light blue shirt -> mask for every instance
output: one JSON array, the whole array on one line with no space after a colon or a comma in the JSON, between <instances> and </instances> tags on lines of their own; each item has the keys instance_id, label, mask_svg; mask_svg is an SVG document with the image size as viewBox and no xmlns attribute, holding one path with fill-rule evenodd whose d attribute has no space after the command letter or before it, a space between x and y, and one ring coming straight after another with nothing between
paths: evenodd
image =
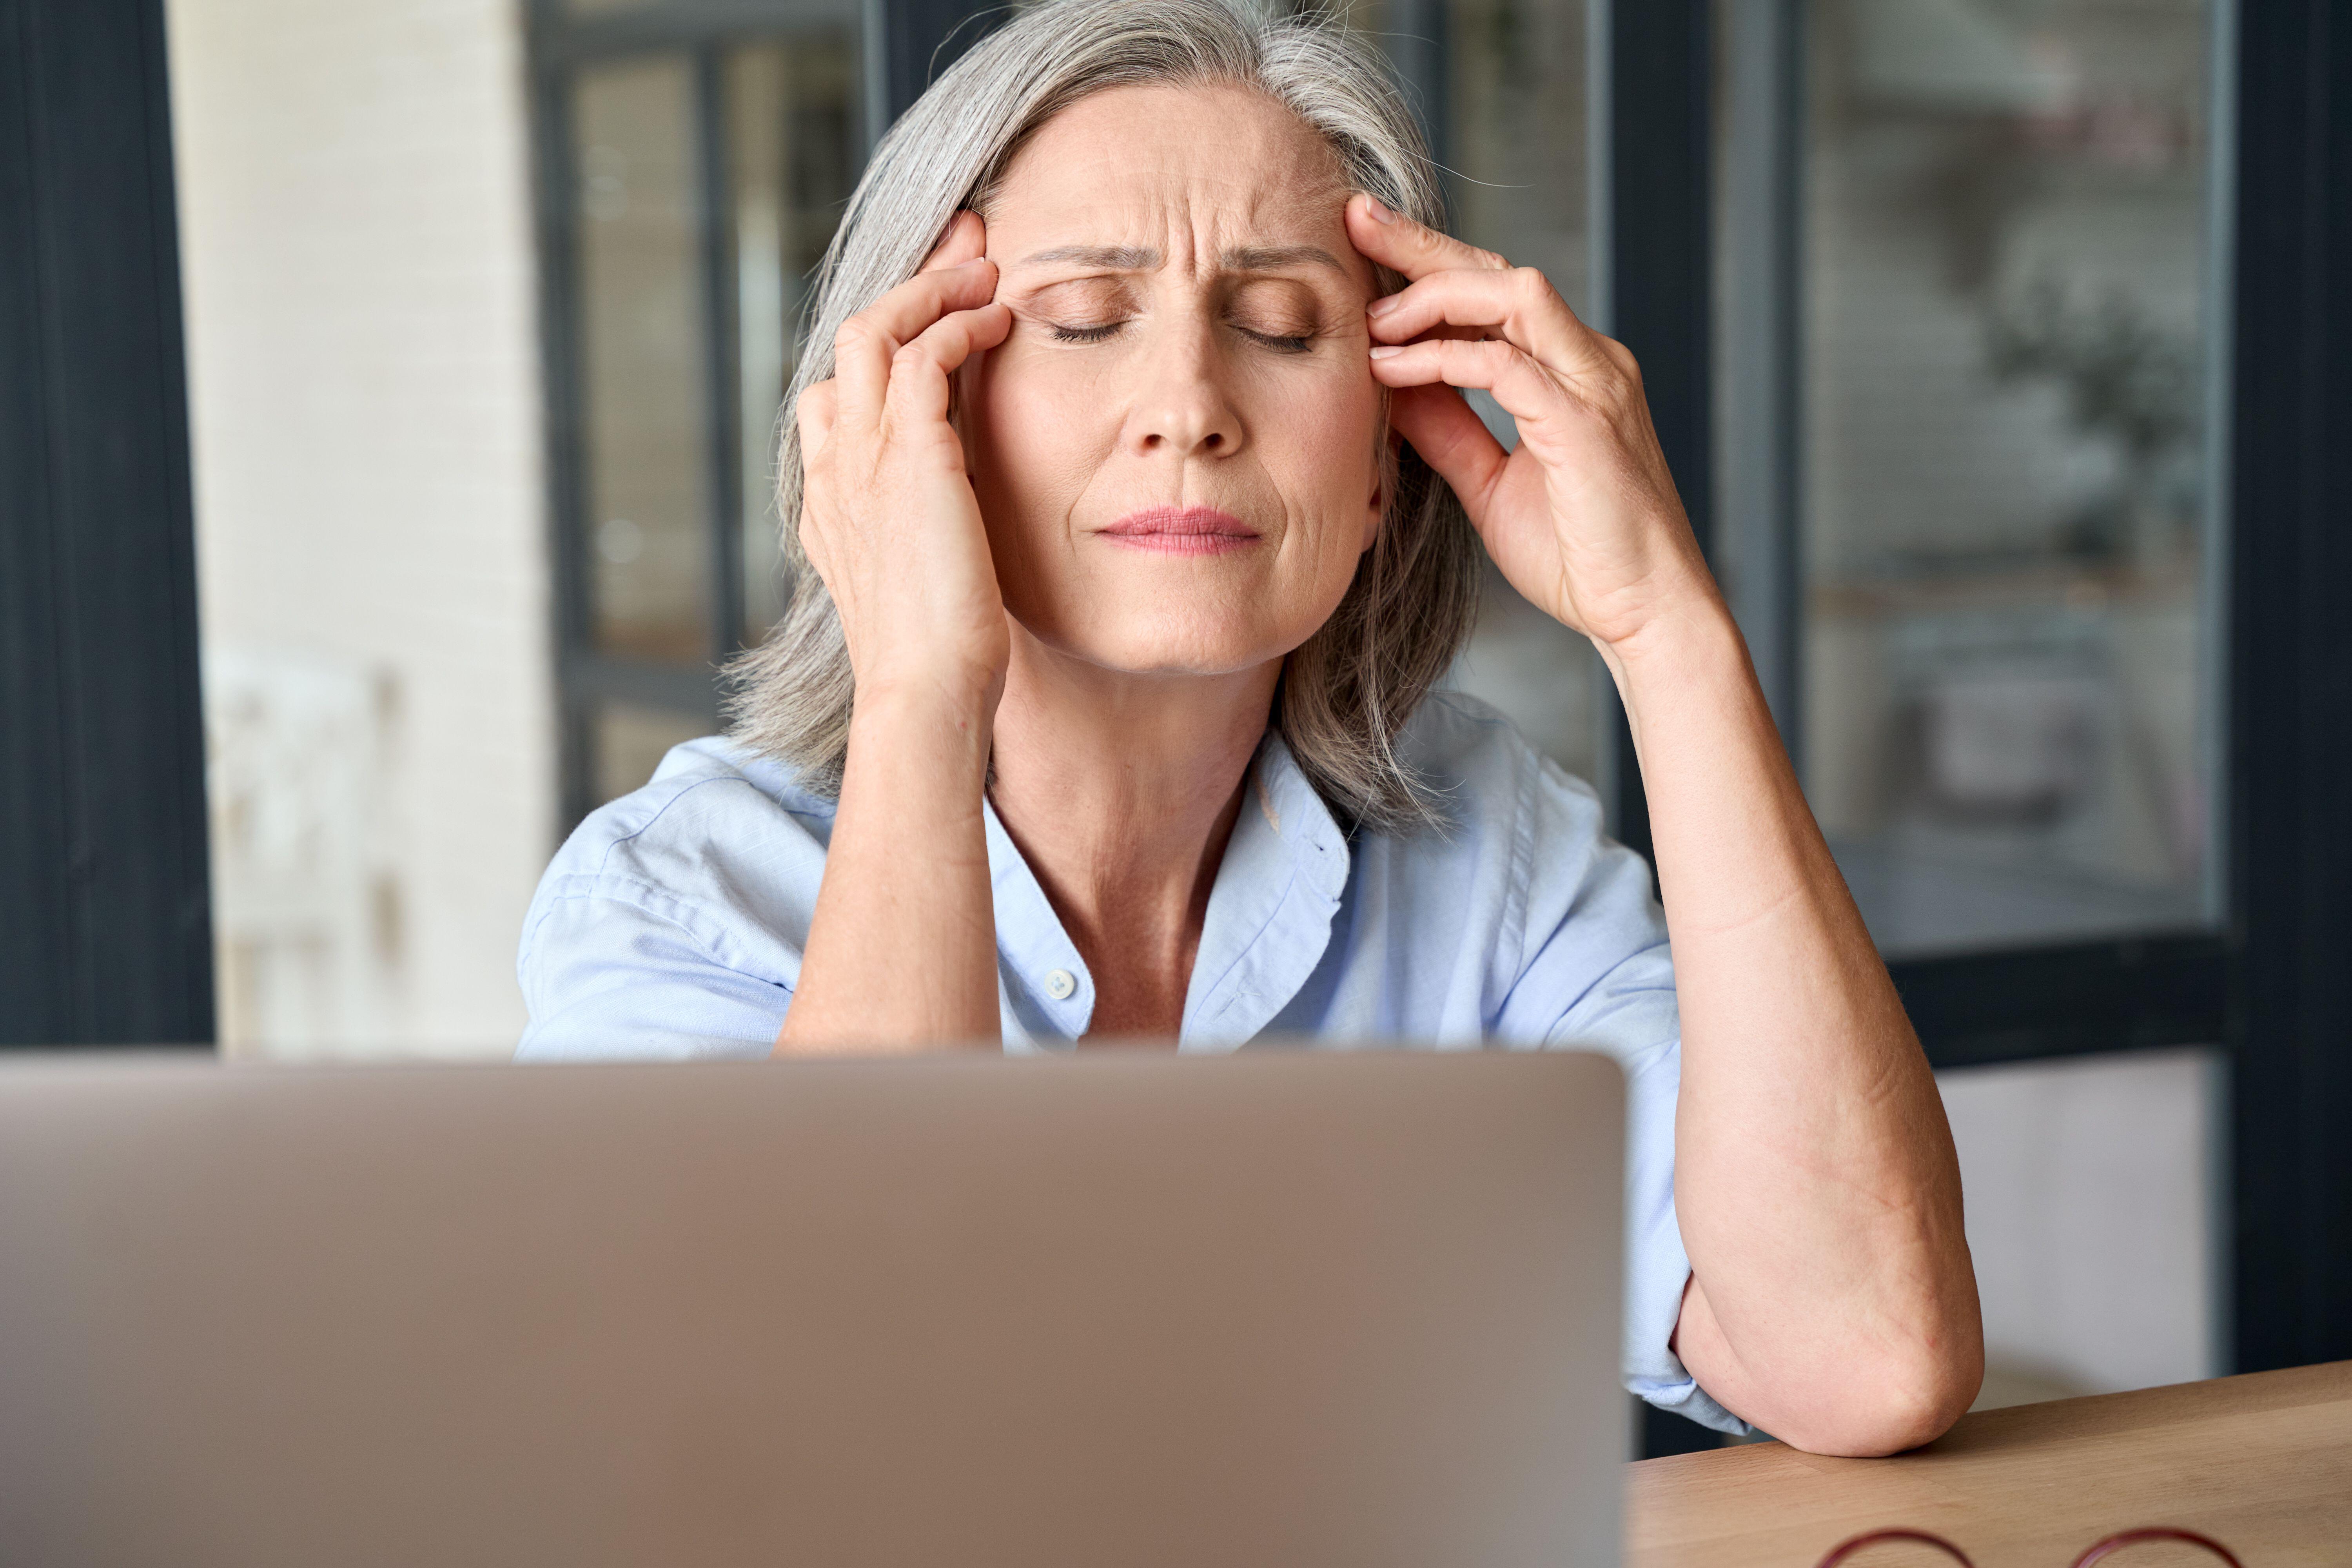
<instances>
[{"instance_id":1,"label":"light blue shirt","mask_svg":"<svg viewBox=\"0 0 2352 1568\"><path fill-rule=\"evenodd\" d=\"M1343 832L1276 734L1268 733L1213 885L1182 1015L1180 1050L1221 1053L1278 1036L1333 1049L1380 1039L1425 1042L1440 1049L1582 1047L1607 1051L1624 1070L1628 1100L1626 1386L1645 1400L1727 1432L1746 1429L1697 1387L1669 1347L1689 1270L1671 1190L1680 1032L1666 931L1643 861L1606 838L1593 791L1539 756L1495 712L1465 696L1430 697L1402 736L1402 756L1441 793L1447 826L1411 836ZM766 1057L792 1001L833 824L832 803L799 787L785 767L718 738L676 747L646 786L591 814L553 858L527 916L518 965L530 1018L517 1056L534 1060ZM1096 992L1085 963L991 806L986 813L1006 1051L1066 1051L1087 1031Z\"/></svg>"}]
</instances>

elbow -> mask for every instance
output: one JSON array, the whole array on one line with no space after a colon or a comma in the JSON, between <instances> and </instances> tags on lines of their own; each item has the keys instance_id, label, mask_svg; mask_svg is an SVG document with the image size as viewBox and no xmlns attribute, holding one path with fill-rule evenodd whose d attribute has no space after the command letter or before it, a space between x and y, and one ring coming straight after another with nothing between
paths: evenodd
<instances>
[{"instance_id":1,"label":"elbow","mask_svg":"<svg viewBox=\"0 0 2352 1568\"><path fill-rule=\"evenodd\" d=\"M1869 1358L1832 1397L1817 1402L1786 1430L1774 1429L1773 1436L1795 1447L1829 1457L1879 1458L1918 1447L1942 1436L1965 1414L1980 1388L1983 1373L1982 1342L1971 1335L1964 1343L1941 1347L1922 1345L1901 1354Z\"/></svg>"}]
</instances>

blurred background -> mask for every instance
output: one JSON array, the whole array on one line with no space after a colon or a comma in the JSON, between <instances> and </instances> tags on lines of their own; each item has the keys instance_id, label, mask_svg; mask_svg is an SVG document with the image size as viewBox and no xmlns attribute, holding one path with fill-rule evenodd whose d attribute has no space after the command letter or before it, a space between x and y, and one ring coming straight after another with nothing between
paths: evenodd
<instances>
[{"instance_id":1,"label":"blurred background","mask_svg":"<svg viewBox=\"0 0 2352 1568\"><path fill-rule=\"evenodd\" d=\"M1345 17L1385 50L1429 131L1460 234L1548 274L1573 307L1641 352L1668 449L1823 826L1937 1059L1964 1163L1999 1402L2203 1377L2231 1366L2231 1149L2222 977L2230 921L2230 509L2237 14L2224 0L1737 0L1611 10L1594 0L1348 0ZM167 66L186 351L217 1040L237 1058L505 1056L524 1020L512 967L520 919L550 852L585 812L643 784L669 745L715 730L717 664L764 634L783 602L771 485L773 435L813 268L880 129L997 12L935 0L165 0ZM1613 695L1594 655L1496 579L1453 683L1499 706L1559 765L1593 782L1637 847L1647 824Z\"/></svg>"}]
</instances>

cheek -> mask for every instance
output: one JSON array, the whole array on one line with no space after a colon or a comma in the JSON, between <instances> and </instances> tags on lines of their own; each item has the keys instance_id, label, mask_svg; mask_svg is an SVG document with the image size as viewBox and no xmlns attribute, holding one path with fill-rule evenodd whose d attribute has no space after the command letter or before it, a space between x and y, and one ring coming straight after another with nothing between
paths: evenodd
<instances>
[{"instance_id":1,"label":"cheek","mask_svg":"<svg viewBox=\"0 0 2352 1568\"><path fill-rule=\"evenodd\" d=\"M1318 540L1318 547L1356 552L1366 543L1364 530L1379 474L1378 462L1383 436L1381 389L1366 376L1333 376L1328 384L1270 401L1260 425L1260 446L1267 465L1298 512L1310 517L1329 540Z\"/></svg>"},{"instance_id":2,"label":"cheek","mask_svg":"<svg viewBox=\"0 0 2352 1568\"><path fill-rule=\"evenodd\" d=\"M959 395L967 455L974 486L993 536L999 526L1043 508L1058 516L1082 489L1101 446L1100 399L1091 396L1084 378L1068 375L1066 367L1047 367L1017 352L990 355L960 377Z\"/></svg>"}]
</instances>

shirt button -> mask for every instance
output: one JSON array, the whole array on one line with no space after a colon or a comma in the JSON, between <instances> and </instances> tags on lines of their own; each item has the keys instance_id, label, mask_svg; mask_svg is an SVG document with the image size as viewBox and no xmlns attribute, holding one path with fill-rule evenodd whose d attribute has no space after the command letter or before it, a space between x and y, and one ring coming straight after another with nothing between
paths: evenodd
<instances>
[{"instance_id":1,"label":"shirt button","mask_svg":"<svg viewBox=\"0 0 2352 1568\"><path fill-rule=\"evenodd\" d=\"M1048 996L1056 1001L1067 1000L1076 990L1076 980L1067 970L1055 969L1045 977L1045 987Z\"/></svg>"}]
</instances>

